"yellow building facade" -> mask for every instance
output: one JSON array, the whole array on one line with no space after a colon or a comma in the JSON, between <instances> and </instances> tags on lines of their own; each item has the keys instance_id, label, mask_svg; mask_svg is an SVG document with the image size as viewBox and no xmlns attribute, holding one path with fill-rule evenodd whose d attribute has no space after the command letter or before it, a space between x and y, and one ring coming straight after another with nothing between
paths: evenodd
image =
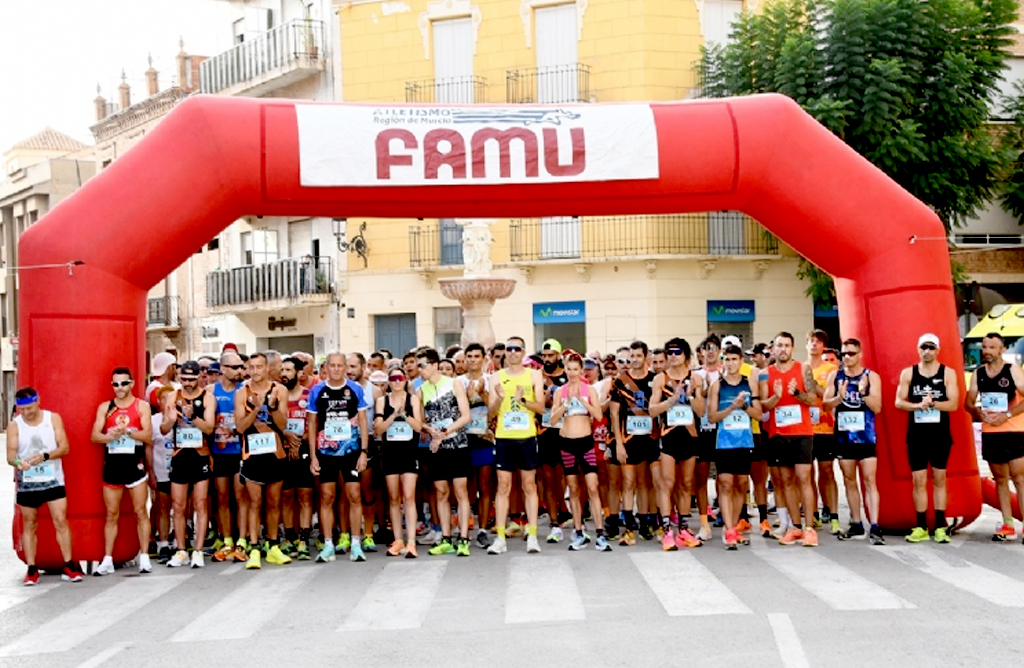
<instances>
[{"instance_id":1,"label":"yellow building facade","mask_svg":"<svg viewBox=\"0 0 1024 668\"><path fill-rule=\"evenodd\" d=\"M689 97L697 84L694 66L705 43L725 39L729 23L743 7L738 0L409 0L392 2L336 2L342 99L347 102L514 105L529 103L568 105L610 102L676 101ZM781 329L802 332L814 325L814 308L796 274L797 256L752 220L734 211L656 216L561 217L491 220L493 276L517 279L515 292L495 305L493 323L498 340L519 334L533 350L549 335L575 347L606 352L639 338L656 347L675 335L697 342L709 332L740 334L746 345L769 338ZM417 345L447 345L458 342L462 322L458 304L442 296L437 279L462 275L462 220L353 218L342 222L349 240L361 234L368 251L365 258L348 255L339 338L343 349L367 351L386 347L396 354Z\"/></svg>"}]
</instances>

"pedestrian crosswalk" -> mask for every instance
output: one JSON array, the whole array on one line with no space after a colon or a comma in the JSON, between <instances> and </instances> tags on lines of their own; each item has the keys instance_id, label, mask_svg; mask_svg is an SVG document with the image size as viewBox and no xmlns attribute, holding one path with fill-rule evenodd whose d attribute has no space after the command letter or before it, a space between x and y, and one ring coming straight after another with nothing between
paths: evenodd
<instances>
[{"instance_id":1,"label":"pedestrian crosswalk","mask_svg":"<svg viewBox=\"0 0 1024 668\"><path fill-rule=\"evenodd\" d=\"M665 553L650 545L619 549L610 554L574 553L550 549L539 555L404 560L376 559L357 565L342 561L326 565L300 563L253 572L215 564L202 571L179 569L139 576L129 571L75 585L44 583L32 589L0 584L0 628L14 629L24 619L34 622L6 635L0 629L0 658L67 652L102 635L105 647L137 619L159 618L161 631L155 642L172 644L245 640L280 629L280 610L301 609L318 600L328 612L316 632L346 634L430 628L432 616L457 617L477 626L576 623L640 614L667 617L703 617L735 615L749 620L804 612L929 611L941 613L942 603L960 597L977 605L1024 608L1024 576L1013 569L1020 557L1005 556L982 565L992 551L951 550L935 545L870 547L861 543L814 550L797 546L785 547L755 538L756 547L728 553L712 543L700 549Z\"/></svg>"}]
</instances>

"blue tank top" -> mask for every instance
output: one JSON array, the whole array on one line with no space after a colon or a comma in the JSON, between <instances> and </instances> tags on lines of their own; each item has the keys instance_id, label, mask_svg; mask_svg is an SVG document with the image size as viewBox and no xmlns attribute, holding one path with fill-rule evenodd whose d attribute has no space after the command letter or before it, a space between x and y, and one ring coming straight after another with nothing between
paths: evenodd
<instances>
[{"instance_id":1,"label":"blue tank top","mask_svg":"<svg viewBox=\"0 0 1024 668\"><path fill-rule=\"evenodd\" d=\"M750 449L754 447L751 423L751 419L745 410L734 409L718 424L716 445L716 449ZM737 385L728 384L723 375L718 380L718 405L717 410L721 411L728 407L744 390L750 394L749 379L744 375ZM748 395L745 406L751 406L750 397Z\"/></svg>"},{"instance_id":2,"label":"blue tank top","mask_svg":"<svg viewBox=\"0 0 1024 668\"><path fill-rule=\"evenodd\" d=\"M847 382L847 398L842 398L836 409L835 433L837 443L844 444L876 444L875 414L866 404L859 391L859 384L862 378L869 374L869 370L865 369L862 373L852 377L845 374L844 369L840 368L836 374L834 391L839 395L839 384L842 380Z\"/></svg>"},{"instance_id":3,"label":"blue tank top","mask_svg":"<svg viewBox=\"0 0 1024 668\"><path fill-rule=\"evenodd\" d=\"M230 391L224 390L219 382L213 385L213 392L216 400L217 412L213 454L241 455L241 444L238 436L235 431L234 403L237 384L235 389Z\"/></svg>"}]
</instances>

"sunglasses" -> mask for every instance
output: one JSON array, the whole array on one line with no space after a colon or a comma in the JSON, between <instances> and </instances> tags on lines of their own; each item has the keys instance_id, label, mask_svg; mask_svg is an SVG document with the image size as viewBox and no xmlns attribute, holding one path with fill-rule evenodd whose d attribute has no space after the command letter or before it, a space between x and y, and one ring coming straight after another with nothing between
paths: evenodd
<instances>
[{"instance_id":1,"label":"sunglasses","mask_svg":"<svg viewBox=\"0 0 1024 668\"><path fill-rule=\"evenodd\" d=\"M928 343L926 343L919 346L920 350L935 350L937 349L935 345Z\"/></svg>"},{"instance_id":2,"label":"sunglasses","mask_svg":"<svg viewBox=\"0 0 1024 668\"><path fill-rule=\"evenodd\" d=\"M839 354L843 357L853 357L859 354L860 351L843 351Z\"/></svg>"},{"instance_id":3,"label":"sunglasses","mask_svg":"<svg viewBox=\"0 0 1024 668\"><path fill-rule=\"evenodd\" d=\"M667 355L676 356L683 355L683 351L681 349L677 349L671 348L673 349L666 349L666 351Z\"/></svg>"},{"instance_id":4,"label":"sunglasses","mask_svg":"<svg viewBox=\"0 0 1024 668\"><path fill-rule=\"evenodd\" d=\"M389 382L401 382L405 380L405 376L392 376L388 378Z\"/></svg>"},{"instance_id":5,"label":"sunglasses","mask_svg":"<svg viewBox=\"0 0 1024 668\"><path fill-rule=\"evenodd\" d=\"M432 363L428 362L421 362L417 364L417 368L423 369L427 368Z\"/></svg>"},{"instance_id":6,"label":"sunglasses","mask_svg":"<svg viewBox=\"0 0 1024 668\"><path fill-rule=\"evenodd\" d=\"M120 382L116 381L112 381L111 384L114 388L121 387L126 387L128 386L133 382L130 380L126 381L122 381Z\"/></svg>"},{"instance_id":7,"label":"sunglasses","mask_svg":"<svg viewBox=\"0 0 1024 668\"><path fill-rule=\"evenodd\" d=\"M507 346L506 349L507 352L521 352L525 349L524 348L519 346Z\"/></svg>"},{"instance_id":8,"label":"sunglasses","mask_svg":"<svg viewBox=\"0 0 1024 668\"><path fill-rule=\"evenodd\" d=\"M625 365L629 363L628 359L619 358L615 360L617 364L620 364Z\"/></svg>"},{"instance_id":9,"label":"sunglasses","mask_svg":"<svg viewBox=\"0 0 1024 668\"><path fill-rule=\"evenodd\" d=\"M226 368L234 370L240 370L244 368L244 364L241 364L237 365L223 365L223 368Z\"/></svg>"},{"instance_id":10,"label":"sunglasses","mask_svg":"<svg viewBox=\"0 0 1024 668\"><path fill-rule=\"evenodd\" d=\"M180 380L184 382L192 382L198 380L198 376L186 376L182 375L184 376L180 376Z\"/></svg>"}]
</instances>

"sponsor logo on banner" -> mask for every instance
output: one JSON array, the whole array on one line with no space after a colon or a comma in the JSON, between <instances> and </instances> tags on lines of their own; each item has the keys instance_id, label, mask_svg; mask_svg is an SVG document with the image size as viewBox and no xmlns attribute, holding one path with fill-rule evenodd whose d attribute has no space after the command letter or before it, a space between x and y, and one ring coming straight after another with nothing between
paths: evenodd
<instances>
[{"instance_id":1,"label":"sponsor logo on banner","mask_svg":"<svg viewBox=\"0 0 1024 668\"><path fill-rule=\"evenodd\" d=\"M413 107L312 105L296 105L299 141L301 186L312 187L465 184L507 184L656 179L659 175L657 134L650 106L635 104L600 107Z\"/></svg>"}]
</instances>

